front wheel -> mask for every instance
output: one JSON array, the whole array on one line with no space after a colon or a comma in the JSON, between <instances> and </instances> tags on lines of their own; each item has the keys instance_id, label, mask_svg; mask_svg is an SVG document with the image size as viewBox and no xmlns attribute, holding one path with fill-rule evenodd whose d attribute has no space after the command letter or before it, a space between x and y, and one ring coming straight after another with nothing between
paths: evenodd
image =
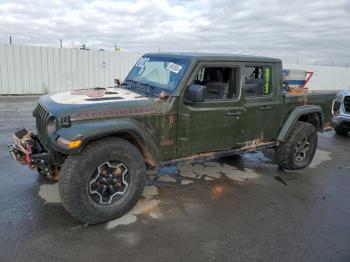
<instances>
[{"instance_id":1,"label":"front wheel","mask_svg":"<svg viewBox=\"0 0 350 262\"><path fill-rule=\"evenodd\" d=\"M312 124L305 122L298 121L294 126L286 142L281 142L276 150L276 157L278 165L282 168L292 170L305 168L310 164L313 159L315 152L317 148L318 139L317 132L315 128Z\"/></svg>"},{"instance_id":2,"label":"front wheel","mask_svg":"<svg viewBox=\"0 0 350 262\"><path fill-rule=\"evenodd\" d=\"M119 138L111 137L92 142L85 147L78 155L69 155L64 163L60 173L59 186L59 192L64 207L72 216L83 223L94 224L105 222L121 216L131 209L137 202L143 191L146 179L146 168L143 156L139 150L134 145L127 141Z\"/></svg>"}]
</instances>

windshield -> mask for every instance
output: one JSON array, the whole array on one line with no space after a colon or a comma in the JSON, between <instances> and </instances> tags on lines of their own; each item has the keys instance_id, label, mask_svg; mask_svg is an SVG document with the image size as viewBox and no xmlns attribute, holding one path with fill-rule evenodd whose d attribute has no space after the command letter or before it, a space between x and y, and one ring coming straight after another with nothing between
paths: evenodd
<instances>
[{"instance_id":1,"label":"windshield","mask_svg":"<svg viewBox=\"0 0 350 262\"><path fill-rule=\"evenodd\" d=\"M131 87L133 83L135 89L139 89L138 86L142 84L144 91L150 95L153 93L160 93L162 90L170 94L177 88L183 77L188 67L189 61L184 59L170 58L165 57L149 56L142 56L137 62L130 72L125 81L126 84L130 84Z\"/></svg>"}]
</instances>

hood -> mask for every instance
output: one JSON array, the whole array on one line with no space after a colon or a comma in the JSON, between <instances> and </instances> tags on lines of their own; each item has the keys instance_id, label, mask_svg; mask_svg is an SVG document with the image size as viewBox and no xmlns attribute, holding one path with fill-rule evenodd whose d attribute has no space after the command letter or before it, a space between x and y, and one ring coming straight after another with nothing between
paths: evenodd
<instances>
[{"instance_id":1,"label":"hood","mask_svg":"<svg viewBox=\"0 0 350 262\"><path fill-rule=\"evenodd\" d=\"M350 89L346 89L346 90L339 91L337 95L338 97L349 96L350 96Z\"/></svg>"},{"instance_id":2,"label":"hood","mask_svg":"<svg viewBox=\"0 0 350 262\"><path fill-rule=\"evenodd\" d=\"M95 88L91 89L85 89L63 92L50 95L45 95L40 98L40 104L42 105L50 112L58 118L65 116L70 116L71 121L112 117L136 115L155 113L156 111L156 102L157 98L149 98L134 92L121 88Z\"/></svg>"}]
</instances>

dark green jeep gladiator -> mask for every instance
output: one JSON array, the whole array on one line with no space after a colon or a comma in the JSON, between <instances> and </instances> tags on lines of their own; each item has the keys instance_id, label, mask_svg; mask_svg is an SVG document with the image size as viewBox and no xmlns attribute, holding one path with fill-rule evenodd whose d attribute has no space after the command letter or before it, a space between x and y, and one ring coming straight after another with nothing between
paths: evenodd
<instances>
[{"instance_id":1,"label":"dark green jeep gladiator","mask_svg":"<svg viewBox=\"0 0 350 262\"><path fill-rule=\"evenodd\" d=\"M276 159L279 166L285 169L298 169L306 167L312 161L317 145L317 131L323 131L331 122L331 106L336 94L311 94L289 95L283 90L281 60L271 58L235 55L172 53L156 53L142 55L123 82L109 88L84 89L42 96L33 114L36 119L37 135L27 129L17 130L14 136L15 143L9 146L12 156L21 163L36 169L42 174L58 181L60 197L66 210L79 221L91 224L104 222L123 215L134 206L143 192L147 170L184 161L204 160L246 152L272 148L276 148Z\"/></svg>"}]
</instances>

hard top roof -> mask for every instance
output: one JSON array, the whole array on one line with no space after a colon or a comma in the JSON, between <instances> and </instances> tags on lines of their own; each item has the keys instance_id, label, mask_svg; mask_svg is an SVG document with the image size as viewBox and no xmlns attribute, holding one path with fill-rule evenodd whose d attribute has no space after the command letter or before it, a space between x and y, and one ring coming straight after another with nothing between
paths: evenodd
<instances>
[{"instance_id":1,"label":"hard top roof","mask_svg":"<svg viewBox=\"0 0 350 262\"><path fill-rule=\"evenodd\" d=\"M162 52L158 53L149 53L143 54L146 56L171 57L175 58L190 59L194 61L236 61L257 62L281 62L281 60L276 58L265 57L259 56L255 56L235 54L215 53L200 53L174 52Z\"/></svg>"}]
</instances>

